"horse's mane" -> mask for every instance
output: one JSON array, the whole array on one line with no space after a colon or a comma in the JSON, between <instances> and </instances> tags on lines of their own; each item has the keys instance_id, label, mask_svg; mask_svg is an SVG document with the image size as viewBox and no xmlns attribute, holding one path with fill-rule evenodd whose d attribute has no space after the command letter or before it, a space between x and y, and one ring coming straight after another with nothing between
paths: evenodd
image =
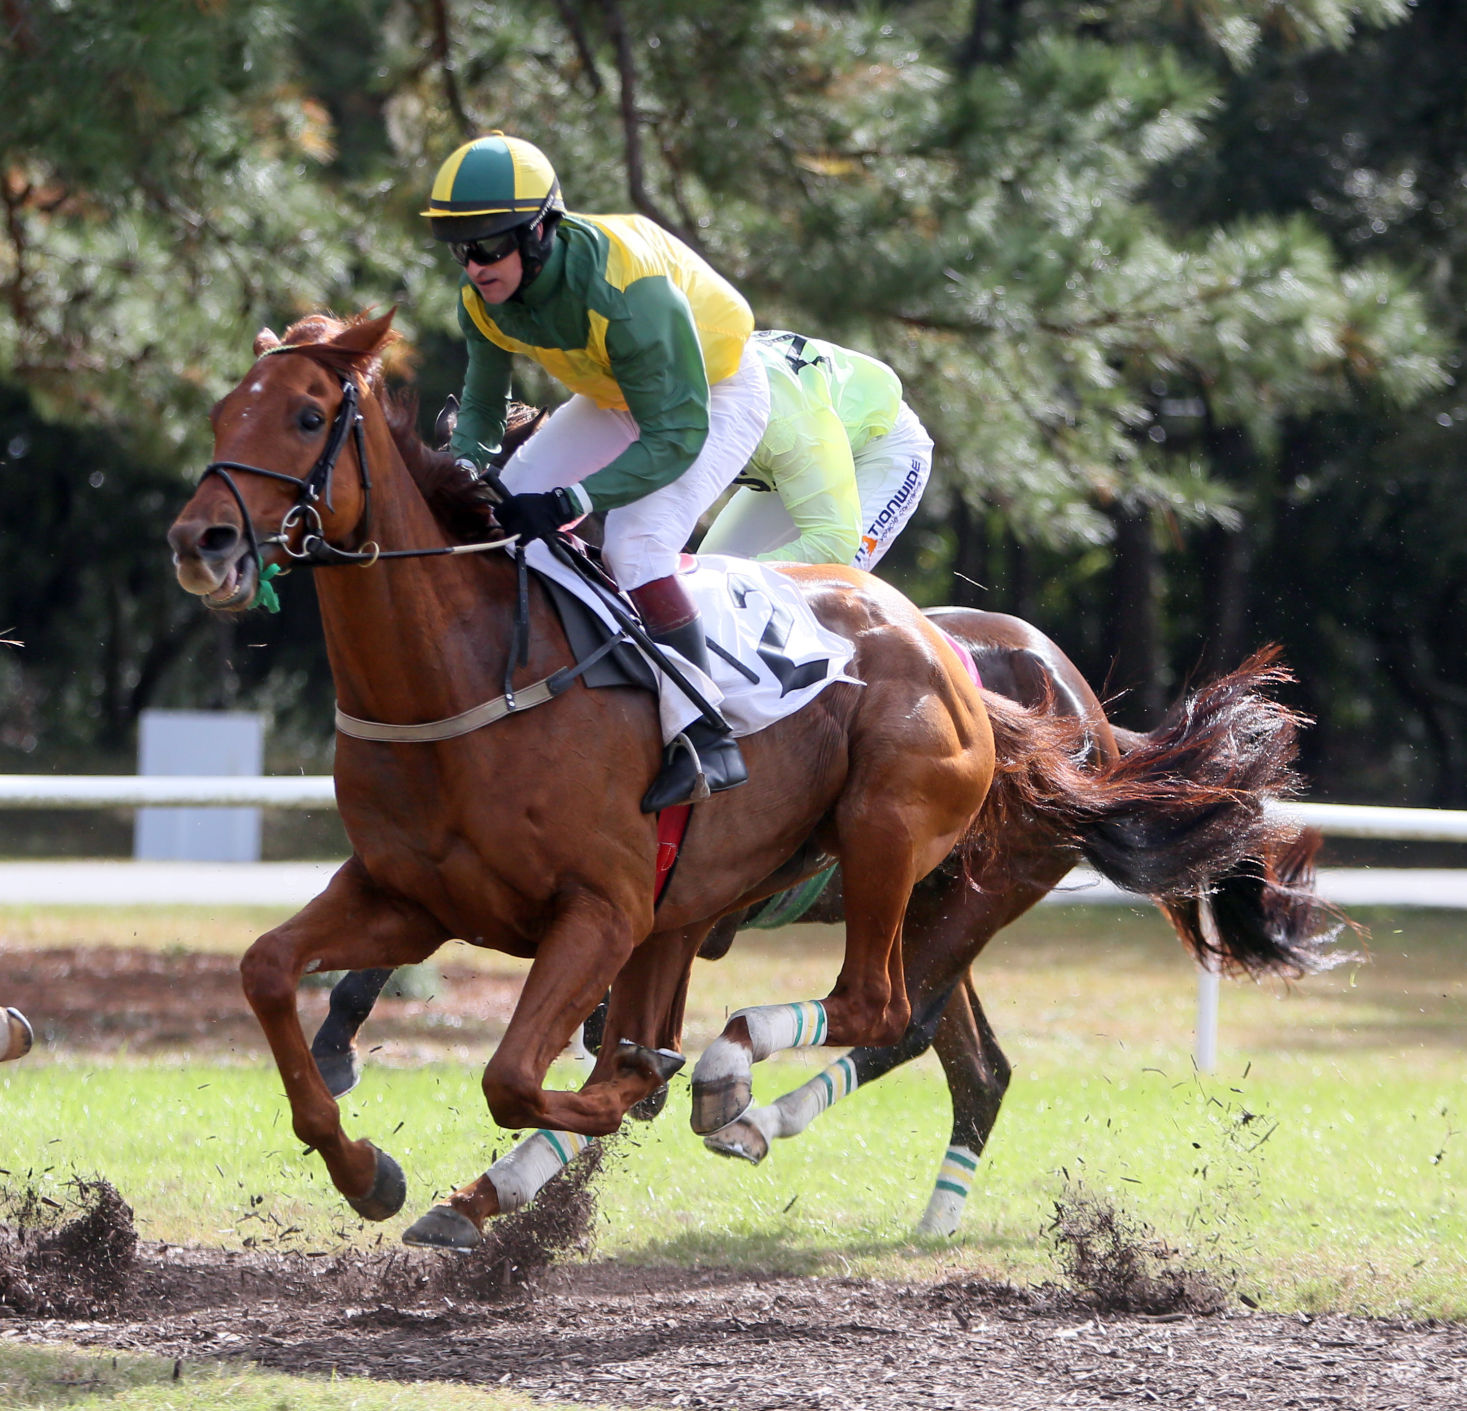
<instances>
[{"instance_id":1,"label":"horse's mane","mask_svg":"<svg viewBox=\"0 0 1467 1411\"><path fill-rule=\"evenodd\" d=\"M475 542L499 530L488 521L492 501L483 482L471 477L462 467L452 451L431 449L417 432L419 400L415 391L405 389L378 394L392 435L407 468L433 512L447 532L464 542ZM517 403L510 404L502 450L507 456L536 430L545 416L544 411Z\"/></svg>"},{"instance_id":2,"label":"horse's mane","mask_svg":"<svg viewBox=\"0 0 1467 1411\"><path fill-rule=\"evenodd\" d=\"M488 519L489 502L483 486L464 471L451 451L433 449L425 443L417 430L419 396L411 388L383 392L379 397L393 440L408 470L433 513L448 534L462 543L486 539L493 528Z\"/></svg>"},{"instance_id":3,"label":"horse's mane","mask_svg":"<svg viewBox=\"0 0 1467 1411\"><path fill-rule=\"evenodd\" d=\"M447 534L463 543L479 541L496 531L489 518L490 499L483 484L465 473L452 452L430 448L416 431L420 399L412 389L389 390L383 381L382 351L399 337L380 320L371 320L366 312L346 320L326 313L313 313L289 325L282 339L265 329L256 341L255 352L262 356L277 348L288 348L340 376L355 377L364 393L374 396L383 410L392 438L412 478ZM546 413L514 402L509 409L503 449L506 455L534 433ZM380 326L377 331L364 327L369 323Z\"/></svg>"}]
</instances>

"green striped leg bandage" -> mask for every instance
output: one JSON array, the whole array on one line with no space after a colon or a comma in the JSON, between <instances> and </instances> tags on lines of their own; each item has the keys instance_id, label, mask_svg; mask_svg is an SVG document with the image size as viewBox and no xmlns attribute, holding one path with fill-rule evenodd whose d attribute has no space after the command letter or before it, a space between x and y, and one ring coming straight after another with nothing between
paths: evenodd
<instances>
[{"instance_id":1,"label":"green striped leg bandage","mask_svg":"<svg viewBox=\"0 0 1467 1411\"><path fill-rule=\"evenodd\" d=\"M527 1205L542 1188L572 1160L593 1143L594 1139L580 1134L543 1129L534 1133L493 1164L486 1173L498 1194L501 1213L510 1213Z\"/></svg>"},{"instance_id":2,"label":"green striped leg bandage","mask_svg":"<svg viewBox=\"0 0 1467 1411\"><path fill-rule=\"evenodd\" d=\"M751 1051L747 1052L741 1044L721 1035L707 1048L696 1065L693 1077L694 1086L718 1082L734 1076L747 1077L751 1063L762 1061L774 1053L789 1049L816 1046L824 1042L828 1025L824 1006L819 1000L778 1005L759 1006L738 1011L729 1020L744 1019L750 1036Z\"/></svg>"},{"instance_id":3,"label":"green striped leg bandage","mask_svg":"<svg viewBox=\"0 0 1467 1411\"><path fill-rule=\"evenodd\" d=\"M766 1006L759 1006L738 1011L732 1018L743 1018L748 1028L752 1045L752 1061L760 1062L774 1053L790 1049L820 1046L825 1040L828 1026L824 1004L818 1001Z\"/></svg>"},{"instance_id":4,"label":"green striped leg bandage","mask_svg":"<svg viewBox=\"0 0 1467 1411\"><path fill-rule=\"evenodd\" d=\"M975 1179L979 1156L966 1146L952 1145L947 1148L928 1207L918 1225L918 1233L948 1237L955 1233L960 1223L964 1207Z\"/></svg>"},{"instance_id":5,"label":"green striped leg bandage","mask_svg":"<svg viewBox=\"0 0 1467 1411\"><path fill-rule=\"evenodd\" d=\"M753 1124L771 1144L775 1139L793 1137L803 1132L829 1107L853 1093L859 1085L854 1063L848 1058L841 1058L798 1088L782 1096L769 1106L751 1108L739 1121Z\"/></svg>"},{"instance_id":6,"label":"green striped leg bandage","mask_svg":"<svg viewBox=\"0 0 1467 1411\"><path fill-rule=\"evenodd\" d=\"M778 1115L778 1129L765 1136L790 1137L800 1134L832 1105L853 1093L859 1085L854 1063L847 1057L836 1061L800 1087L776 1100L772 1108Z\"/></svg>"}]
</instances>

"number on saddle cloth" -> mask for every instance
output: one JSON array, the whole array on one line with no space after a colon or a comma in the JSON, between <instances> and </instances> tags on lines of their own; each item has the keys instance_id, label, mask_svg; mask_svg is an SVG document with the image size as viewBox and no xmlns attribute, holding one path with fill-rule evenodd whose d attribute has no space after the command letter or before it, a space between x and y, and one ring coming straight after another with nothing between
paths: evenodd
<instances>
[{"instance_id":1,"label":"number on saddle cloth","mask_svg":"<svg viewBox=\"0 0 1467 1411\"><path fill-rule=\"evenodd\" d=\"M793 580L765 566L718 554L695 559L696 568L682 579L700 613L712 660L713 676L694 683L709 686L708 700L723 716L735 737L753 734L805 707L821 690L838 681L861 683L845 673L855 645L821 625ZM532 544L527 551L528 564L546 580L557 582L581 599L601 619L612 623L611 609L544 545ZM664 744L703 712L675 687L661 693Z\"/></svg>"}]
</instances>

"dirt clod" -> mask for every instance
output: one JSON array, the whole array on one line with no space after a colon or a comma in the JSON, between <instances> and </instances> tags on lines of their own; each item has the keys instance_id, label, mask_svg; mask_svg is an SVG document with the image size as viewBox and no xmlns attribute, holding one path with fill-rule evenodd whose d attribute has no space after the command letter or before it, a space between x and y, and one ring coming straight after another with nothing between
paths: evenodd
<instances>
[{"instance_id":1,"label":"dirt clod","mask_svg":"<svg viewBox=\"0 0 1467 1411\"><path fill-rule=\"evenodd\" d=\"M1222 1312L1229 1298L1219 1278L1209 1270L1190 1266L1178 1251L1109 1200L1070 1185L1055 1205L1055 1218L1049 1232L1059 1263L1074 1288L1100 1312L1154 1315L1181 1314L1210 1315Z\"/></svg>"},{"instance_id":2,"label":"dirt clod","mask_svg":"<svg viewBox=\"0 0 1467 1411\"><path fill-rule=\"evenodd\" d=\"M115 1314L130 1288L137 1257L137 1239L132 1210L108 1181L77 1179L69 1186L70 1206L39 1196L33 1189L4 1194L0 1201L7 1218L0 1226L0 1305L20 1313L51 1317L96 1318ZM69 1207L77 1212L69 1219L62 1218Z\"/></svg>"}]
</instances>

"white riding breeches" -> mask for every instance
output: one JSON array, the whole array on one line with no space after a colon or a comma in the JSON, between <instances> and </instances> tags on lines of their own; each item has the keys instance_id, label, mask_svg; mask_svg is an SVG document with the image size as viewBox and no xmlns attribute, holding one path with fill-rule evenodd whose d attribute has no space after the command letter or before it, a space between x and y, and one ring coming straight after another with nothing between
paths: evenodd
<instances>
[{"instance_id":1,"label":"white riding breeches","mask_svg":"<svg viewBox=\"0 0 1467 1411\"><path fill-rule=\"evenodd\" d=\"M923 492L930 473L934 444L915 414L904 402L891 432L874 438L852 456L863 529L851 566L871 571L909 520ZM702 550L753 558L793 542L800 534L778 494L746 487L738 490L716 519L716 544L705 542Z\"/></svg>"},{"instance_id":2,"label":"white riding breeches","mask_svg":"<svg viewBox=\"0 0 1467 1411\"><path fill-rule=\"evenodd\" d=\"M619 585L626 591L671 574L700 517L748 463L764 432L770 414L767 378L755 354L747 349L735 373L709 388L709 435L693 464L676 479L640 499L606 512L604 554ZM541 492L577 482L609 463L639 437L639 427L629 412L598 407L592 400L578 393L550 414L543 426L514 453L501 475L511 493Z\"/></svg>"}]
</instances>

